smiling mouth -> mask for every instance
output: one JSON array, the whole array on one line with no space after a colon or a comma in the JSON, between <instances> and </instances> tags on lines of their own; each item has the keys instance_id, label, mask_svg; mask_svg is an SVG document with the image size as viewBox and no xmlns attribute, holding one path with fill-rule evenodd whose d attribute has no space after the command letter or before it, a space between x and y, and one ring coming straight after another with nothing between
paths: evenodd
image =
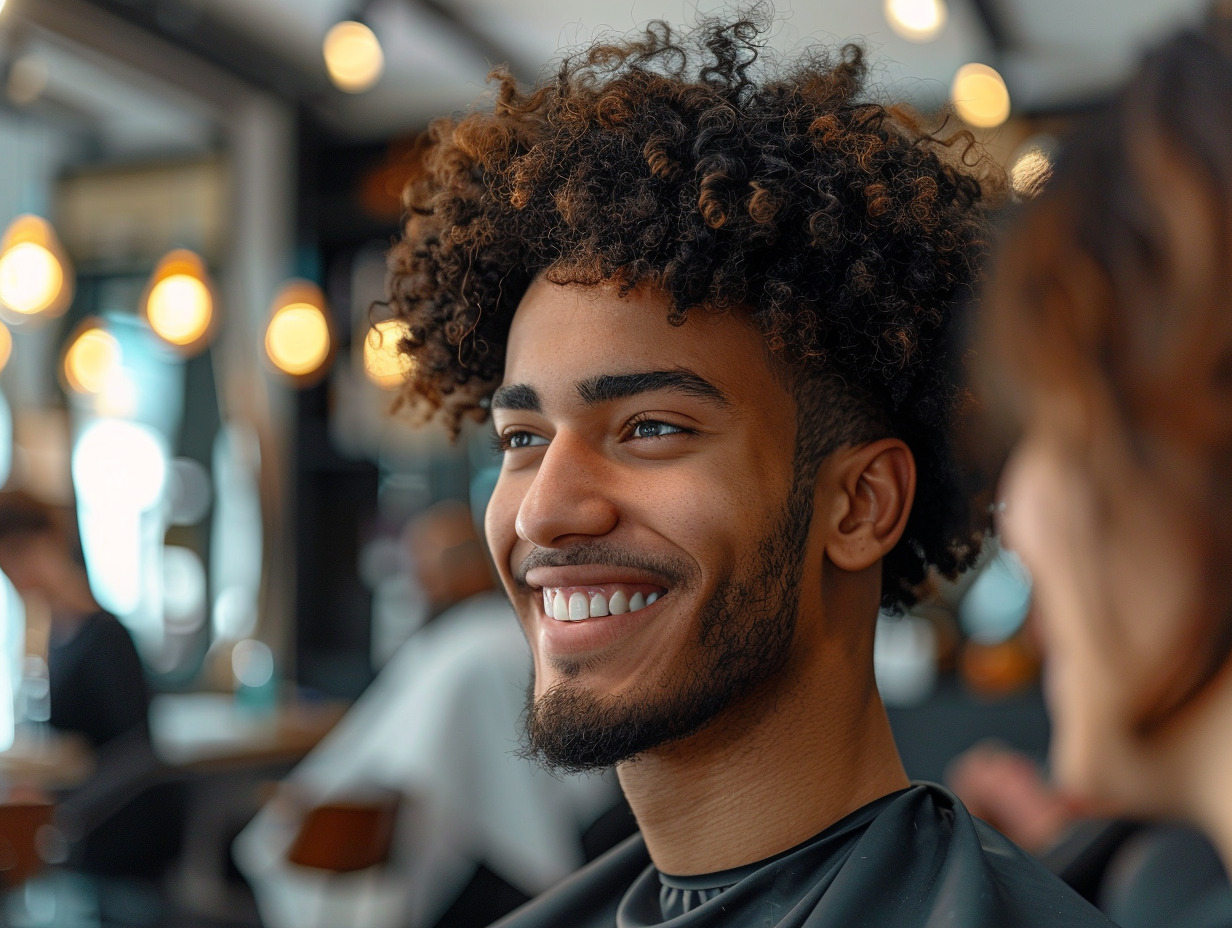
<instances>
[{"instance_id":1,"label":"smiling mouth","mask_svg":"<svg viewBox=\"0 0 1232 928\"><path fill-rule=\"evenodd\" d=\"M578 622L588 619L636 612L654 603L667 594L666 589L645 585L628 585L623 584L601 587L546 587L542 589L544 613L546 617L563 622Z\"/></svg>"}]
</instances>

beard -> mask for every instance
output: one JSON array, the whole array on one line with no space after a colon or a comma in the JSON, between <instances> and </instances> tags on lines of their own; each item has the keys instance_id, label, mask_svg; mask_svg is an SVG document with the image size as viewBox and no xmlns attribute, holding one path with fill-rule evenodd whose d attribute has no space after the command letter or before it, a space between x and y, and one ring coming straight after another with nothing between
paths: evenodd
<instances>
[{"instance_id":1,"label":"beard","mask_svg":"<svg viewBox=\"0 0 1232 928\"><path fill-rule=\"evenodd\" d=\"M533 674L528 692L525 716L526 745L522 754L559 773L574 773L605 768L696 733L757 686L781 670L790 655L799 603L803 552L812 514L812 482L797 472L790 495L770 531L758 543L747 568L721 582L700 610L698 633L686 665L680 667L678 676L664 684L654 680L618 698L600 698L577 685L571 680L583 671L584 663L561 666L565 679L535 699ZM593 559L582 552L584 562Z\"/></svg>"}]
</instances>

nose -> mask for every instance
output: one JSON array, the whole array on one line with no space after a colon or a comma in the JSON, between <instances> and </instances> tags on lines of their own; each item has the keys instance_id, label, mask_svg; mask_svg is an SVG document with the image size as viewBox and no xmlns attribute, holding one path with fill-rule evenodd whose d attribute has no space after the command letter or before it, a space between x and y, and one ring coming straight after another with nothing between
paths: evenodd
<instances>
[{"instance_id":1,"label":"nose","mask_svg":"<svg viewBox=\"0 0 1232 928\"><path fill-rule=\"evenodd\" d=\"M558 433L552 440L539 463L537 471L518 509L515 526L516 533L522 539L540 547L555 548L609 533L619 521L619 507L616 501L619 485L611 463L599 451L580 439L565 433Z\"/></svg>"}]
</instances>

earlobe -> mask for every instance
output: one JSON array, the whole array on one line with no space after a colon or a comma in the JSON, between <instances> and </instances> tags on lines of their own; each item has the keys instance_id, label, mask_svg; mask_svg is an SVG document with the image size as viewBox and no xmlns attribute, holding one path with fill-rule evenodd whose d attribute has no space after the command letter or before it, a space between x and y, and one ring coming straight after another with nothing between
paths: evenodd
<instances>
[{"instance_id":1,"label":"earlobe","mask_svg":"<svg viewBox=\"0 0 1232 928\"><path fill-rule=\"evenodd\" d=\"M914 459L908 447L899 439L888 438L839 451L832 471L838 482L838 496L834 510L834 521L826 549L827 556L836 566L849 571L859 571L871 566L886 555L897 543L904 531L914 495L916 474Z\"/></svg>"}]
</instances>

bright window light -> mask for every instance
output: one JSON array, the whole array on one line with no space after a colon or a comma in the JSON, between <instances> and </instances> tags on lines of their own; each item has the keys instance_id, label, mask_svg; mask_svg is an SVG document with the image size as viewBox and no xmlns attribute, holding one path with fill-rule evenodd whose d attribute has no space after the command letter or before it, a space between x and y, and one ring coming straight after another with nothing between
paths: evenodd
<instances>
[{"instance_id":1,"label":"bright window light","mask_svg":"<svg viewBox=\"0 0 1232 928\"><path fill-rule=\"evenodd\" d=\"M120 509L136 513L147 509L162 500L168 472L168 457L162 441L152 429L134 422L117 419L99 419L86 427L77 441L72 454L72 476L80 504L102 509Z\"/></svg>"}]
</instances>

